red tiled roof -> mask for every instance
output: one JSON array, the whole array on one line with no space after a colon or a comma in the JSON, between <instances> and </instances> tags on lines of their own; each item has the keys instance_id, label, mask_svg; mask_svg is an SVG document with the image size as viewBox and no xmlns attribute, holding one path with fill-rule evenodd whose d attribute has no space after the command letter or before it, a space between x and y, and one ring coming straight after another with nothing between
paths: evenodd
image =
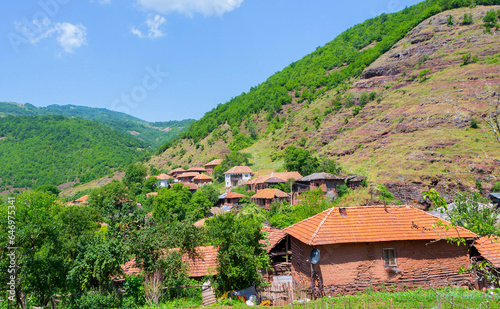
<instances>
[{"instance_id":1,"label":"red tiled roof","mask_svg":"<svg viewBox=\"0 0 500 309\"><path fill-rule=\"evenodd\" d=\"M184 178L195 177L201 174L197 172L185 172L183 173L177 177L180 178Z\"/></svg>"},{"instance_id":2,"label":"red tiled roof","mask_svg":"<svg viewBox=\"0 0 500 309\"><path fill-rule=\"evenodd\" d=\"M301 174L297 172L283 172L279 173L273 172L272 174L257 177L247 182L247 186L249 184L262 184L269 180L271 178L278 178L287 181L288 179L292 179L297 180L303 177L302 176Z\"/></svg>"},{"instance_id":3,"label":"red tiled roof","mask_svg":"<svg viewBox=\"0 0 500 309\"><path fill-rule=\"evenodd\" d=\"M199 220L192 224L195 226L198 227L203 227L205 224L205 220L206 222L207 218L203 218Z\"/></svg>"},{"instance_id":4,"label":"red tiled roof","mask_svg":"<svg viewBox=\"0 0 500 309\"><path fill-rule=\"evenodd\" d=\"M80 199L75 200L75 202L82 203L87 203L88 201L88 197L89 199L90 195L85 195L79 198Z\"/></svg>"},{"instance_id":5,"label":"red tiled roof","mask_svg":"<svg viewBox=\"0 0 500 309\"><path fill-rule=\"evenodd\" d=\"M205 168L201 167L192 167L187 170L189 172L206 172L207 170Z\"/></svg>"},{"instance_id":6,"label":"red tiled roof","mask_svg":"<svg viewBox=\"0 0 500 309\"><path fill-rule=\"evenodd\" d=\"M274 248L281 240L285 238L286 234L283 230L270 227L266 226L262 227L262 231L264 234L264 240L260 240L259 242L264 245L265 245L266 249L267 253L268 252Z\"/></svg>"},{"instance_id":7,"label":"red tiled roof","mask_svg":"<svg viewBox=\"0 0 500 309\"><path fill-rule=\"evenodd\" d=\"M184 183L182 184L190 189L188 190L197 190L198 188L198 186L196 184L192 183Z\"/></svg>"},{"instance_id":8,"label":"red tiled roof","mask_svg":"<svg viewBox=\"0 0 500 309\"><path fill-rule=\"evenodd\" d=\"M193 180L212 180L212 178L204 174L200 174L193 178Z\"/></svg>"},{"instance_id":9,"label":"red tiled roof","mask_svg":"<svg viewBox=\"0 0 500 309\"><path fill-rule=\"evenodd\" d=\"M440 221L448 226L450 222L410 206L370 206L362 207L345 208L344 214L340 213L341 208L332 208L284 229L286 233L309 245L320 245L346 243L375 242L406 240L432 240L453 237L472 238L478 236L462 227L452 228L447 231L445 229L432 226Z\"/></svg>"},{"instance_id":10,"label":"red tiled roof","mask_svg":"<svg viewBox=\"0 0 500 309\"><path fill-rule=\"evenodd\" d=\"M244 197L244 195L234 192L231 192L227 193L227 194L225 198L230 199L236 198L240 198Z\"/></svg>"},{"instance_id":11,"label":"red tiled roof","mask_svg":"<svg viewBox=\"0 0 500 309\"><path fill-rule=\"evenodd\" d=\"M186 172L185 171L185 170L181 168L177 168L169 172L170 176L171 175L174 173Z\"/></svg>"},{"instance_id":12,"label":"red tiled roof","mask_svg":"<svg viewBox=\"0 0 500 309\"><path fill-rule=\"evenodd\" d=\"M162 173L156 176L152 176L160 180L165 180L172 179L172 177L164 173Z\"/></svg>"},{"instance_id":13,"label":"red tiled roof","mask_svg":"<svg viewBox=\"0 0 500 309\"><path fill-rule=\"evenodd\" d=\"M276 197L283 198L285 198L289 196L288 194L278 189L269 188L260 191L251 197L251 198L256 199L272 199Z\"/></svg>"},{"instance_id":14,"label":"red tiled roof","mask_svg":"<svg viewBox=\"0 0 500 309\"><path fill-rule=\"evenodd\" d=\"M207 275L213 275L217 273L217 258L218 248L211 246L207 246L203 247L195 247L195 253L192 257L185 253L182 257L182 261L188 265L188 271L189 277L203 277Z\"/></svg>"},{"instance_id":15,"label":"red tiled roof","mask_svg":"<svg viewBox=\"0 0 500 309\"><path fill-rule=\"evenodd\" d=\"M484 258L493 264L496 268L500 268L500 238L491 236L493 237L484 236L476 240L474 244L475 247L481 255Z\"/></svg>"},{"instance_id":16,"label":"red tiled roof","mask_svg":"<svg viewBox=\"0 0 500 309\"><path fill-rule=\"evenodd\" d=\"M248 173L253 174L253 171L247 166L236 166L224 173L227 174L239 174Z\"/></svg>"},{"instance_id":17,"label":"red tiled roof","mask_svg":"<svg viewBox=\"0 0 500 309\"><path fill-rule=\"evenodd\" d=\"M146 196L148 198L152 196L154 196L158 195L158 192L149 192L151 193L147 193Z\"/></svg>"},{"instance_id":18,"label":"red tiled roof","mask_svg":"<svg viewBox=\"0 0 500 309\"><path fill-rule=\"evenodd\" d=\"M205 167L210 166L214 166L221 165L223 160L221 159L215 159L211 161L210 162L205 164Z\"/></svg>"}]
</instances>

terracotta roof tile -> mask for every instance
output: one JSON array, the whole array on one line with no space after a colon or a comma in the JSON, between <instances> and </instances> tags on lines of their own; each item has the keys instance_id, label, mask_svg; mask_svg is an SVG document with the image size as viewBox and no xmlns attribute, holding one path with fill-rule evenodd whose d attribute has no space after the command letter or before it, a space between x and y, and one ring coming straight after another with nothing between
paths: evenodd
<instances>
[{"instance_id":1,"label":"terracotta roof tile","mask_svg":"<svg viewBox=\"0 0 500 309\"><path fill-rule=\"evenodd\" d=\"M278 178L287 181L288 179L292 179L297 180L303 177L302 176L301 174L297 172L285 172L279 173L273 172L272 174L257 177L247 182L247 186L249 184L262 184L269 180L271 178Z\"/></svg>"},{"instance_id":2,"label":"terracotta roof tile","mask_svg":"<svg viewBox=\"0 0 500 309\"><path fill-rule=\"evenodd\" d=\"M160 180L165 180L172 179L172 177L171 176L164 173L162 173L156 176L152 176Z\"/></svg>"},{"instance_id":3,"label":"terracotta roof tile","mask_svg":"<svg viewBox=\"0 0 500 309\"><path fill-rule=\"evenodd\" d=\"M493 264L496 268L500 268L500 238L496 237L492 237L484 236L475 241L474 245L483 258L484 258Z\"/></svg>"},{"instance_id":4,"label":"terracotta roof tile","mask_svg":"<svg viewBox=\"0 0 500 309\"><path fill-rule=\"evenodd\" d=\"M148 198L152 196L154 196L158 195L158 192L149 192L151 193L147 193L146 196Z\"/></svg>"},{"instance_id":5,"label":"terracotta roof tile","mask_svg":"<svg viewBox=\"0 0 500 309\"><path fill-rule=\"evenodd\" d=\"M265 226L261 229L264 234L264 240L258 241L262 244L265 245L266 249L267 252L271 251L281 240L285 238L286 235L284 231L280 229L273 228L271 227Z\"/></svg>"},{"instance_id":6,"label":"terracotta roof tile","mask_svg":"<svg viewBox=\"0 0 500 309\"><path fill-rule=\"evenodd\" d=\"M196 184L192 183L184 183L182 184L190 189L188 190L197 190L198 188L198 186Z\"/></svg>"},{"instance_id":7,"label":"terracotta roof tile","mask_svg":"<svg viewBox=\"0 0 500 309\"><path fill-rule=\"evenodd\" d=\"M293 225L285 230L286 233L309 245L320 245L346 243L371 242L406 240L432 240L453 237L472 238L478 236L464 228L450 229L446 232L438 227L432 227L436 223L441 222L447 225L451 223L411 206L370 206L368 207L361 207L345 208L345 212L341 215L340 208L332 208Z\"/></svg>"},{"instance_id":8,"label":"terracotta roof tile","mask_svg":"<svg viewBox=\"0 0 500 309\"><path fill-rule=\"evenodd\" d=\"M188 254L183 254L182 258L182 262L188 264L188 273L189 277L203 277L209 275L213 275L217 273L217 258L218 248L211 246L207 246L203 247L194 247L195 254L191 256ZM176 248L171 250L180 250Z\"/></svg>"},{"instance_id":9,"label":"terracotta roof tile","mask_svg":"<svg viewBox=\"0 0 500 309\"><path fill-rule=\"evenodd\" d=\"M168 173L170 175L174 174L175 173L180 173L185 172L185 170L181 168L177 168L173 170Z\"/></svg>"},{"instance_id":10,"label":"terracotta roof tile","mask_svg":"<svg viewBox=\"0 0 500 309\"><path fill-rule=\"evenodd\" d=\"M214 166L221 165L223 160L221 159L215 159L211 161L210 162L205 164L205 167L210 166Z\"/></svg>"},{"instance_id":11,"label":"terracotta roof tile","mask_svg":"<svg viewBox=\"0 0 500 309\"><path fill-rule=\"evenodd\" d=\"M130 275L128 276L136 275L140 274L142 271L142 269L136 266L136 260L135 258L121 265L122 270L125 275Z\"/></svg>"},{"instance_id":12,"label":"terracotta roof tile","mask_svg":"<svg viewBox=\"0 0 500 309\"><path fill-rule=\"evenodd\" d=\"M212 178L211 177L204 174L200 174L193 178L193 180L212 180Z\"/></svg>"},{"instance_id":13,"label":"terracotta roof tile","mask_svg":"<svg viewBox=\"0 0 500 309\"><path fill-rule=\"evenodd\" d=\"M195 177L201 174L197 172L185 172L181 174L176 178L184 178Z\"/></svg>"},{"instance_id":14,"label":"terracotta roof tile","mask_svg":"<svg viewBox=\"0 0 500 309\"><path fill-rule=\"evenodd\" d=\"M283 198L285 198L289 196L288 194L278 189L275 189L269 188L260 191L251 197L251 198L256 199L254 198L261 199L272 199L276 197Z\"/></svg>"},{"instance_id":15,"label":"terracotta roof tile","mask_svg":"<svg viewBox=\"0 0 500 309\"><path fill-rule=\"evenodd\" d=\"M253 174L253 171L247 166L236 166L224 173L227 174L237 174L248 173Z\"/></svg>"},{"instance_id":16,"label":"terracotta roof tile","mask_svg":"<svg viewBox=\"0 0 500 309\"><path fill-rule=\"evenodd\" d=\"M206 222L207 218L203 218L199 220L192 224L195 226L198 227L203 227L205 224L205 220Z\"/></svg>"},{"instance_id":17,"label":"terracotta roof tile","mask_svg":"<svg viewBox=\"0 0 500 309\"><path fill-rule=\"evenodd\" d=\"M189 172L207 172L207 170L205 168L201 167L192 167L187 170Z\"/></svg>"},{"instance_id":18,"label":"terracotta roof tile","mask_svg":"<svg viewBox=\"0 0 500 309\"><path fill-rule=\"evenodd\" d=\"M236 198L240 198L244 197L244 195L234 192L229 192L225 197L225 198L230 199Z\"/></svg>"}]
</instances>

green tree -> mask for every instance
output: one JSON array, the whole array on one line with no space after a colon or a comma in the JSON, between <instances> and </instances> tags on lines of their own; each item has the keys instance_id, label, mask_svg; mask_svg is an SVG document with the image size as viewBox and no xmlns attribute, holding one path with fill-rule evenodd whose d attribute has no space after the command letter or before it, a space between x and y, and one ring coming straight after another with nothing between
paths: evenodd
<instances>
[{"instance_id":1,"label":"green tree","mask_svg":"<svg viewBox=\"0 0 500 309\"><path fill-rule=\"evenodd\" d=\"M123 183L127 186L130 186L134 184L143 184L147 175L148 170L146 166L140 163L136 164L133 164L128 166L123 179Z\"/></svg>"},{"instance_id":2,"label":"green tree","mask_svg":"<svg viewBox=\"0 0 500 309\"><path fill-rule=\"evenodd\" d=\"M61 191L56 187L58 186L52 185L41 185L35 189L35 191L48 192L49 192L57 196L59 196L59 195Z\"/></svg>"},{"instance_id":3,"label":"green tree","mask_svg":"<svg viewBox=\"0 0 500 309\"><path fill-rule=\"evenodd\" d=\"M313 157L309 151L304 149L293 146L288 146L285 150L284 160L285 162L285 169L289 171L297 171L303 175L308 175L315 172L319 165L319 160L315 157Z\"/></svg>"},{"instance_id":4,"label":"green tree","mask_svg":"<svg viewBox=\"0 0 500 309\"><path fill-rule=\"evenodd\" d=\"M122 216L136 211L137 207L136 203L130 199L124 184L114 179L112 182L100 188L95 189L92 191L88 200L88 206L97 209L101 215L113 221L117 221Z\"/></svg>"},{"instance_id":5,"label":"green tree","mask_svg":"<svg viewBox=\"0 0 500 309\"><path fill-rule=\"evenodd\" d=\"M269 258L259 241L263 239L260 222L243 215L239 215L231 212L226 214L218 216L206 222L212 244L218 247L217 264L218 273L214 279L217 286L221 292L242 289L254 284L258 284L263 280L258 269L264 269L269 267Z\"/></svg>"},{"instance_id":6,"label":"green tree","mask_svg":"<svg viewBox=\"0 0 500 309\"><path fill-rule=\"evenodd\" d=\"M160 222L167 222L173 219L181 220L185 220L189 211L189 207L192 195L187 187L180 183L178 184L174 184L171 189L164 188L160 190L153 203L153 217Z\"/></svg>"}]
</instances>

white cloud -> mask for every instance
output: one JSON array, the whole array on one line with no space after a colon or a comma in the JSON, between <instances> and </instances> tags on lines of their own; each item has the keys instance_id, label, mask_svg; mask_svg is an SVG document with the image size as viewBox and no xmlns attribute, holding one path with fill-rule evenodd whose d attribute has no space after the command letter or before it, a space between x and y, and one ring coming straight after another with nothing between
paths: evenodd
<instances>
[{"instance_id":1,"label":"white cloud","mask_svg":"<svg viewBox=\"0 0 500 309\"><path fill-rule=\"evenodd\" d=\"M161 37L166 35L161 28L166 23L166 19L163 16L159 15L155 15L153 16L149 16L146 21L146 24L148 28L147 34L144 33L133 25L130 29L131 33L135 34L136 35L140 38L148 38L152 39Z\"/></svg>"},{"instance_id":2,"label":"white cloud","mask_svg":"<svg viewBox=\"0 0 500 309\"><path fill-rule=\"evenodd\" d=\"M24 23L19 22L15 22L16 30L26 38L33 45L44 39L51 37L55 32L58 44L62 47L65 52L70 53L74 52L75 49L87 44L86 38L87 34L87 28L81 24L75 25L67 22L59 23L52 23L48 18L40 21L34 20L30 23L25 21Z\"/></svg>"},{"instance_id":3,"label":"white cloud","mask_svg":"<svg viewBox=\"0 0 500 309\"><path fill-rule=\"evenodd\" d=\"M206 16L220 16L224 14L240 7L244 0L137 0L141 6L147 9L155 10L162 13L166 13L174 11L191 16L195 13L200 13Z\"/></svg>"},{"instance_id":4,"label":"white cloud","mask_svg":"<svg viewBox=\"0 0 500 309\"><path fill-rule=\"evenodd\" d=\"M58 33L57 40L59 44L64 50L65 52L72 53L76 49L82 46L87 44L86 39L86 27L80 24L79 25L75 25L68 23L57 23L56 28Z\"/></svg>"}]
</instances>

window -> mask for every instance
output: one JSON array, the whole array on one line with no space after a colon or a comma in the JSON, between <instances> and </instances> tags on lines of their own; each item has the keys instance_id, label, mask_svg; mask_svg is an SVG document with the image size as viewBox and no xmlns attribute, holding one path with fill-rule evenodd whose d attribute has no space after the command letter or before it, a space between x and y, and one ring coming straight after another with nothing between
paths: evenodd
<instances>
[{"instance_id":1,"label":"window","mask_svg":"<svg viewBox=\"0 0 500 309\"><path fill-rule=\"evenodd\" d=\"M397 266L397 264L395 250L394 248L385 248L387 249L383 249L383 253L384 265L386 267L393 267Z\"/></svg>"}]
</instances>

